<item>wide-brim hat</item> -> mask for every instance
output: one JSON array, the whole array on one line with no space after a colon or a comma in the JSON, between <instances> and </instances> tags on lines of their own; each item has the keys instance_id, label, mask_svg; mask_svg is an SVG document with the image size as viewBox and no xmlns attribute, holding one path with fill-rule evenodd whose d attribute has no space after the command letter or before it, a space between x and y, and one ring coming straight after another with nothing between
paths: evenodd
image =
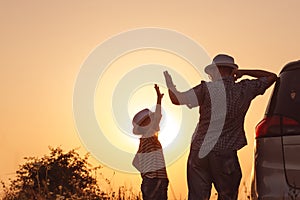
<instances>
[{"instance_id":1,"label":"wide-brim hat","mask_svg":"<svg viewBox=\"0 0 300 200\"><path fill-rule=\"evenodd\" d=\"M212 64L209 65L205 67L204 71L208 74L213 68L220 67L229 67L235 69L239 68L238 67L238 65L234 63L234 58L228 55L224 54L219 54L213 58Z\"/></svg>"},{"instance_id":2,"label":"wide-brim hat","mask_svg":"<svg viewBox=\"0 0 300 200\"><path fill-rule=\"evenodd\" d=\"M134 126L139 125L148 117L152 114L152 113L153 112L148 109L144 109L140 111L134 116L134 117L132 121L132 123Z\"/></svg>"}]
</instances>

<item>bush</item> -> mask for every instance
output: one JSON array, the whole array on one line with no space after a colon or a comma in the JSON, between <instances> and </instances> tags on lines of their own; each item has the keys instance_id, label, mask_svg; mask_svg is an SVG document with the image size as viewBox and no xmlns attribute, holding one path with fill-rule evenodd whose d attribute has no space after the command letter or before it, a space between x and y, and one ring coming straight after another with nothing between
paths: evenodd
<instances>
[{"instance_id":1,"label":"bush","mask_svg":"<svg viewBox=\"0 0 300 200\"><path fill-rule=\"evenodd\" d=\"M93 199L98 200L108 199L107 195L102 191L101 191L93 174L96 174L97 169L101 168L102 166L91 168L87 160L89 156L87 153L82 159L76 151L77 150L72 150L66 153L65 154L61 148L53 148L49 147L51 155L47 156L46 155L41 158L31 157L26 157L25 160L26 160L25 164L19 166L19 168L16 173L16 179L10 182L9 186L6 186L3 182L2 185L4 192L3 200L21 200L34 199L38 200L51 199L74 199L89 200Z\"/></svg>"}]
</instances>

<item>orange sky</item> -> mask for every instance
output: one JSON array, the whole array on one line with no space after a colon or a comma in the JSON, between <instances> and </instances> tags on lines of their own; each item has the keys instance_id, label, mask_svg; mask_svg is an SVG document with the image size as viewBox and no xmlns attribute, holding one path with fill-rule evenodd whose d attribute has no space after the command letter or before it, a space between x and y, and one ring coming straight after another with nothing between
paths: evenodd
<instances>
[{"instance_id":1,"label":"orange sky","mask_svg":"<svg viewBox=\"0 0 300 200\"><path fill-rule=\"evenodd\" d=\"M189 1L167 0L162 2L158 1L116 1L92 0L87 2L70 0L58 1L18 1L14 0L8 1L0 0L0 27L1 31L0 44L0 76L1 80L0 119L1 123L0 130L0 179L11 177L24 156L32 155L41 156L48 152L48 145L55 146L61 145L65 151L82 145L77 133L73 117L72 102L74 85L82 63L96 46L116 34L132 29L146 27L156 27L165 28L177 31L191 38L204 47L211 58L217 53L224 52L233 55L240 68L260 68L278 73L285 63L299 59L300 45L300 28L298 24L300 17L298 10L300 2L295 0L282 1L276 0L256 1L207 1L197 0ZM240 151L240 158L243 169L243 177L247 184L250 180L251 162L253 157L254 127L262 119L271 89L264 94L254 100L247 115L245 126L249 145ZM186 193L185 166L187 154L168 168L171 183L178 199L180 194L185 197ZM140 180L139 176L129 175L117 172L114 178L116 184L131 184L138 189ZM109 177L112 170L106 169ZM85 152L82 146L80 151Z\"/></svg>"}]
</instances>

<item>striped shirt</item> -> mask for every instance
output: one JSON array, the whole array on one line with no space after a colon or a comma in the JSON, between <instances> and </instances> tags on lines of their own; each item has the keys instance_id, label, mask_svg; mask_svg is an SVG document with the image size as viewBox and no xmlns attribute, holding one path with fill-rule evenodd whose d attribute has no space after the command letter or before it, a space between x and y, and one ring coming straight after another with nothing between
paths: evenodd
<instances>
[{"instance_id":1,"label":"striped shirt","mask_svg":"<svg viewBox=\"0 0 300 200\"><path fill-rule=\"evenodd\" d=\"M167 174L165 164L162 148L157 136L151 136L153 137L141 138L140 139L140 143L138 151L134 159L133 163L136 168L140 171L142 177L153 178L167 178Z\"/></svg>"}]
</instances>

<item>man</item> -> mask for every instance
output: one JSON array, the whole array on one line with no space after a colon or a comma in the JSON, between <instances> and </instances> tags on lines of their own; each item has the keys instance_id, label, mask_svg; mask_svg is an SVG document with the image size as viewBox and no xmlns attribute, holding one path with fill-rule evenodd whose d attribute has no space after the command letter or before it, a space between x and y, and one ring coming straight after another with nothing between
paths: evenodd
<instances>
[{"instance_id":1,"label":"man","mask_svg":"<svg viewBox=\"0 0 300 200\"><path fill-rule=\"evenodd\" d=\"M205 72L210 76L211 82L202 81L200 84L185 92L178 92L168 72L164 72L167 86L169 90L169 96L173 104L178 105L186 105L190 108L199 106L200 118L194 133L191 145L187 168L188 187L189 191L188 200L202 200L210 198L211 188L213 183L218 193L218 200L230 200L237 199L239 186L242 175L239 161L237 155L237 151L247 144L244 128L244 119L251 102L257 95L261 95L276 81L277 77L274 73L261 70L239 70L232 57L224 54L219 54L213 60L212 64L205 67ZM235 81L245 75L256 78L251 80L247 79L236 83Z\"/></svg>"}]
</instances>

